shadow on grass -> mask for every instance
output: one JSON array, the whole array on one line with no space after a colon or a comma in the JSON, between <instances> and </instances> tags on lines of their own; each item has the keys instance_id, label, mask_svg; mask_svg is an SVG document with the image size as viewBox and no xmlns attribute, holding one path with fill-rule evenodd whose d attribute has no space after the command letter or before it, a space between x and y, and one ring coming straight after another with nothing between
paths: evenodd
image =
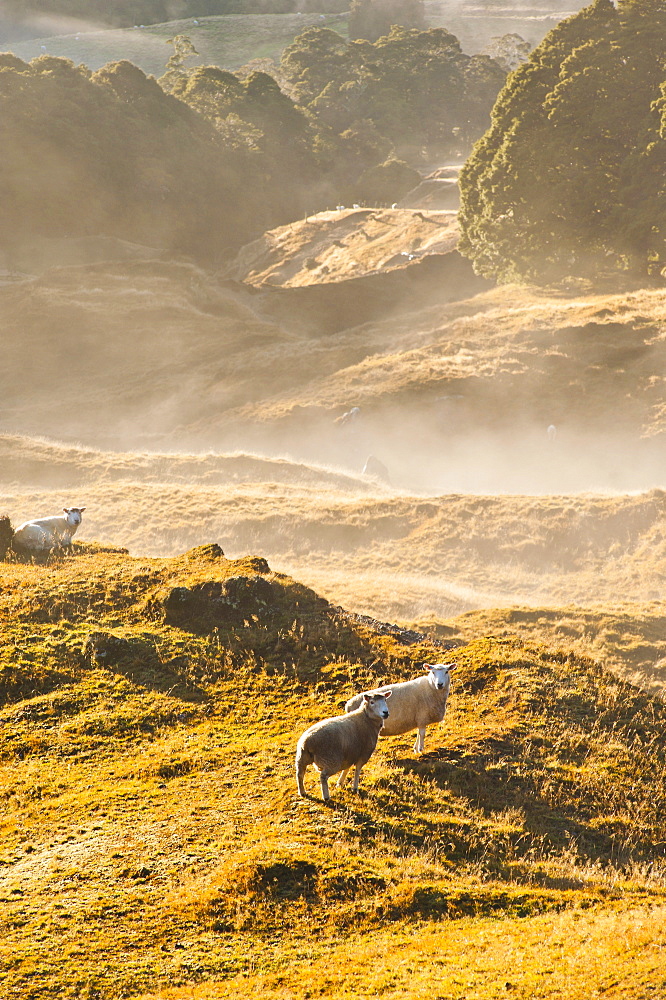
<instances>
[{"instance_id":1,"label":"shadow on grass","mask_svg":"<svg viewBox=\"0 0 666 1000\"><path fill-rule=\"evenodd\" d=\"M189 672L189 659L185 656L175 657L165 662L161 660L154 644L146 640L128 639L108 632L96 631L89 634L83 649L84 662L94 666L101 666L113 673L119 674L136 686L159 692L189 702L202 703L210 700L206 691L194 681Z\"/></svg>"},{"instance_id":2,"label":"shadow on grass","mask_svg":"<svg viewBox=\"0 0 666 1000\"><path fill-rule=\"evenodd\" d=\"M435 838L446 840L450 858L472 860L483 859L501 862L570 851L584 863L618 864L663 859L663 843L655 843L651 830L644 830L614 814L612 805L594 785L584 786L561 767L553 767L543 760L520 755L517 745L504 755L497 755L497 744L494 740L492 748L483 746L452 758L450 751L435 751L418 760L403 758L393 760L393 766L418 780L419 836L412 830L396 830L396 823L388 823L392 833L412 843ZM429 821L426 817L429 810L441 810L441 803L434 789L449 792L468 806L462 819L450 824L445 818ZM519 810L520 824L505 823L501 818L509 810ZM385 778L377 784L390 787ZM481 811L482 821L474 816Z\"/></svg>"}]
</instances>

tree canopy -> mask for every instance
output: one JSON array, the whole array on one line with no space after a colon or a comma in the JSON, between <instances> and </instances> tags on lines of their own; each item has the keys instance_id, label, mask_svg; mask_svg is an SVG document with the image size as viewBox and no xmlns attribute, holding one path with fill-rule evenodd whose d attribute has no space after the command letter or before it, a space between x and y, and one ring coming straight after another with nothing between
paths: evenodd
<instances>
[{"instance_id":1,"label":"tree canopy","mask_svg":"<svg viewBox=\"0 0 666 1000\"><path fill-rule=\"evenodd\" d=\"M338 135L364 121L371 121L379 133L391 140L398 152L424 147L452 151L467 144L482 133L488 122L490 109L505 78L505 71L488 56L470 56L463 53L458 39L444 28L432 28L425 31L393 25L389 33L372 42L361 39L347 43L333 30L313 28L303 32L283 53L281 71L296 100L307 109L320 127L328 128Z\"/></svg>"},{"instance_id":2,"label":"tree canopy","mask_svg":"<svg viewBox=\"0 0 666 1000\"><path fill-rule=\"evenodd\" d=\"M393 24L422 30L426 28L424 0L352 0L349 16L348 30L350 39L363 38L373 42L384 35L388 34Z\"/></svg>"},{"instance_id":3,"label":"tree canopy","mask_svg":"<svg viewBox=\"0 0 666 1000\"><path fill-rule=\"evenodd\" d=\"M269 72L253 69L246 77L211 66L186 68L185 61L197 52L185 35L173 38L174 51L160 85L208 119L229 144L243 146L265 181L263 191L281 222L317 205L373 199L369 193L372 177L379 183L375 200L392 202L402 196L406 175L393 167L373 173L373 168L405 158L415 162L427 151L430 155L454 153L469 146L487 125L490 108L505 78L505 71L489 56L464 54L456 37L442 28L421 31L396 26L374 43L364 40L349 42L331 28L308 28L286 49L277 72L282 88Z\"/></svg>"},{"instance_id":4,"label":"tree canopy","mask_svg":"<svg viewBox=\"0 0 666 1000\"><path fill-rule=\"evenodd\" d=\"M241 243L256 231L256 220L246 206L255 183L246 152L226 145L212 126L185 104L164 92L155 81L129 62L112 63L94 73L67 60L44 55L28 64L7 53L0 56L0 229L5 249L30 236L86 236L100 233L200 257L213 257L226 246Z\"/></svg>"},{"instance_id":5,"label":"tree canopy","mask_svg":"<svg viewBox=\"0 0 666 1000\"><path fill-rule=\"evenodd\" d=\"M6 249L31 236L81 236L105 234L209 261L266 230L299 217L305 212L341 202L397 200L418 177L412 168L425 151L455 151L480 133L506 73L489 56L464 54L457 39L443 28L426 31L395 26L376 41L348 41L329 29L306 30L285 52L278 75L285 88L259 67L235 74L215 66L186 66L196 50L188 36L176 35L164 75L158 82L127 61L112 63L95 72L64 59L44 55L28 64L10 54L0 55L0 245Z\"/></svg>"},{"instance_id":6,"label":"tree canopy","mask_svg":"<svg viewBox=\"0 0 666 1000\"><path fill-rule=\"evenodd\" d=\"M616 7L608 0L599 0L559 24L509 78L493 109L491 126L475 147L461 175L462 250L473 260L478 273L501 280L525 279L545 282L571 275L595 276L612 270L656 274L666 265L666 210L663 166L666 161L666 8L661 0L624 0Z\"/></svg>"}]
</instances>

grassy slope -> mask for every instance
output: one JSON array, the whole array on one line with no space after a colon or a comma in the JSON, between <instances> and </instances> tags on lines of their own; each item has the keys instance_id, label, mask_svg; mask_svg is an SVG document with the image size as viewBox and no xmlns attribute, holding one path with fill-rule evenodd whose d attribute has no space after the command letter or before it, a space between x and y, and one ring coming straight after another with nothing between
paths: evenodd
<instances>
[{"instance_id":1,"label":"grassy slope","mask_svg":"<svg viewBox=\"0 0 666 1000\"><path fill-rule=\"evenodd\" d=\"M336 711L353 689L412 673L423 659L443 656L427 642L405 647L338 613L293 580L271 574L256 558L230 562L208 547L171 560L151 560L75 545L75 557L47 566L0 564L2 730L0 736L2 951L5 997L183 997L340 995L425 996L435 976L445 996L499 997L511 985L514 996L584 996L603 985L607 996L643 996L640 990L665 984L657 958L664 941L663 845L665 841L664 705L624 684L587 660L515 639L477 639L455 653L460 667L445 726L430 733L426 754L416 760L409 736L382 743L366 770L361 796L338 792L333 808L294 797L293 754L296 737L311 721ZM237 575L269 581L272 596L262 605L250 594L237 611L204 599L180 616L166 599L172 588L220 583ZM127 641L94 658L85 640L100 629ZM455 933L441 919L459 919Z\"/></svg>"},{"instance_id":2,"label":"grassy slope","mask_svg":"<svg viewBox=\"0 0 666 1000\"><path fill-rule=\"evenodd\" d=\"M170 50L166 46L167 40L178 34L184 34L192 39L201 57L200 62L236 70L252 59L269 57L278 61L283 50L298 34L312 26L327 26L347 36L347 18L344 14L284 14L280 15L246 15L200 18L188 18L137 28L82 31L10 43L11 50L24 59L29 60L43 53L43 46L50 55L62 56L96 69L110 61L129 59L148 73L159 76L163 73ZM459 5L430 0L426 4L426 21L429 26L441 26L452 32L460 39L464 52L477 52L495 36L515 32L536 45L562 16L562 11L544 12L543 16L521 16L521 11L504 9L495 13L473 9L461 13ZM568 12L583 5L577 2L566 7Z\"/></svg>"},{"instance_id":3,"label":"grassy slope","mask_svg":"<svg viewBox=\"0 0 666 1000\"><path fill-rule=\"evenodd\" d=\"M409 465L415 437L452 467L465 464L470 434L503 434L524 457L508 464L524 465L530 450L523 447L530 428L558 424L572 482L558 488L575 489L582 473L608 461L617 437L632 459L616 461L613 477L603 472L616 488L636 488L652 481L644 451L661 447L664 417L660 371L664 363L664 294L659 289L569 296L516 288L495 290L454 302L459 276L446 285L438 274L427 306L407 300L404 308L384 291L389 315L384 318L373 287L354 284L352 298L360 307L371 299L373 321L335 331L324 327L322 318L350 308L347 282L311 288L249 290L219 282L188 264L140 262L55 269L32 281L0 287L4 428L56 436L107 446L218 448L268 446L324 461L340 461L354 451L332 423L351 404L363 407L366 435L358 442L360 467L369 452L402 455L412 482L419 472ZM479 464L462 489L480 489L502 461L501 449ZM75 335L78 351L55 367L47 343ZM549 466L540 443L531 464ZM23 353L33 357L27 394ZM546 477L545 486L554 492L559 486ZM305 309L302 293L315 296Z\"/></svg>"},{"instance_id":4,"label":"grassy slope","mask_svg":"<svg viewBox=\"0 0 666 1000\"><path fill-rule=\"evenodd\" d=\"M286 287L300 287L325 284L407 264L409 256L419 257L450 252L457 244L459 232L455 212L418 212L399 210L373 210L364 208L318 212L306 221L279 227L264 234L257 240L245 246L225 272L230 278L258 286L265 284Z\"/></svg>"},{"instance_id":5,"label":"grassy slope","mask_svg":"<svg viewBox=\"0 0 666 1000\"><path fill-rule=\"evenodd\" d=\"M144 72L158 77L162 75L172 48L166 44L176 34L185 34L192 40L200 56L200 60L193 60L190 65L216 65L235 70L254 58L272 58L279 61L282 51L300 33L312 26L326 26L346 34L346 19L341 15L295 14L279 15L233 15L198 19L198 25L192 18L133 28L82 32L11 43L11 50L22 59L29 60L43 54L43 46L49 55L65 57L84 64L94 70L109 62L126 59L139 66Z\"/></svg>"},{"instance_id":6,"label":"grassy slope","mask_svg":"<svg viewBox=\"0 0 666 1000\"><path fill-rule=\"evenodd\" d=\"M629 601L659 601L666 564L663 490L634 495L472 496L457 495L421 496L398 492L367 477L350 475L329 467L243 455L110 453L16 436L0 435L0 462L6 478L0 505L16 525L32 515L75 503L89 506L78 538L100 538L133 551L168 556L206 539L218 541L227 552L238 554L255 547L339 603L382 617L414 618L431 612L441 618L466 609L522 603L531 605Z\"/></svg>"},{"instance_id":7,"label":"grassy slope","mask_svg":"<svg viewBox=\"0 0 666 1000\"><path fill-rule=\"evenodd\" d=\"M366 477L346 475L339 470L247 455L110 453L33 439L0 435L0 464L7 482L0 492L0 512L7 512L14 523L76 503L88 507L78 539L100 538L138 554L173 555L205 539L218 542L230 556L254 550L266 553L272 565L302 580L335 603L383 620L418 621L431 633L474 638L487 634L512 634L595 658L641 686L663 690L666 649L661 599L666 563L663 491L627 496L417 496L400 494ZM454 621L456 614L474 612Z\"/></svg>"}]
</instances>

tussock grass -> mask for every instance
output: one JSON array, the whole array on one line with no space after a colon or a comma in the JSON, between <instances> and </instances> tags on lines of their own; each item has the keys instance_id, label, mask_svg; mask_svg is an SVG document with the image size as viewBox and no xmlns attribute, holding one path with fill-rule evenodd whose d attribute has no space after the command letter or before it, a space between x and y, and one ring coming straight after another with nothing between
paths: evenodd
<instances>
[{"instance_id":1,"label":"tussock grass","mask_svg":"<svg viewBox=\"0 0 666 1000\"><path fill-rule=\"evenodd\" d=\"M173 558L147 559L75 543L74 555L45 566L0 563L0 612L2 616L0 740L0 880L3 988L7 997L212 997L264 992L268 995L423 995L435 976L447 996L496 997L509 981L517 996L543 996L570 977L572 997L603 984L613 997L614 982L641 984L654 974L664 933L666 813L665 705L581 656L510 636L475 638L454 652L459 666L445 724L429 733L426 754L415 758L409 736L382 741L366 768L359 796L339 790L328 808L316 797L297 799L292 761L297 737L313 720L339 712L352 691L416 673L419 663L442 655L430 639L409 646L332 607L303 585L270 570L261 557L228 560L211 544Z\"/></svg>"}]
</instances>

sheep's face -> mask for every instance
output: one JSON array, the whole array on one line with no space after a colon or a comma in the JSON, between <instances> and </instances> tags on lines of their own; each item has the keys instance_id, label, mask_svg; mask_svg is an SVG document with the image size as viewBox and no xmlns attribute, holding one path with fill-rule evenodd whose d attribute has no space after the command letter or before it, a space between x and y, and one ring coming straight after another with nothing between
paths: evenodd
<instances>
[{"instance_id":1,"label":"sheep's face","mask_svg":"<svg viewBox=\"0 0 666 1000\"><path fill-rule=\"evenodd\" d=\"M429 671L429 680L433 687L441 691L448 691L450 684L450 674L456 667L456 663L449 663L447 664L425 664Z\"/></svg>"},{"instance_id":2,"label":"sheep's face","mask_svg":"<svg viewBox=\"0 0 666 1000\"><path fill-rule=\"evenodd\" d=\"M387 700L391 695L391 691L387 691L383 693L377 692L371 692L365 693L363 697L365 710L370 714L374 715L379 719L383 720L389 717L389 710L387 704Z\"/></svg>"},{"instance_id":3,"label":"sheep's face","mask_svg":"<svg viewBox=\"0 0 666 1000\"><path fill-rule=\"evenodd\" d=\"M73 507L69 508L62 508L67 522L70 526L78 526L82 520L82 514L86 508L84 507Z\"/></svg>"}]
</instances>

